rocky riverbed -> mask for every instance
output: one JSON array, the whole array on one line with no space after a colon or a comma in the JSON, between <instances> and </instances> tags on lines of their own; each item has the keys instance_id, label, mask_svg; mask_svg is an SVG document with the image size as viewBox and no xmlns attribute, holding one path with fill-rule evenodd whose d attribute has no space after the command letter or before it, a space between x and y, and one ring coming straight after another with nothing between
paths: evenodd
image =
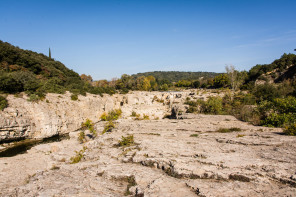
<instances>
[{"instance_id":1,"label":"rocky riverbed","mask_svg":"<svg viewBox=\"0 0 296 197\"><path fill-rule=\"evenodd\" d=\"M105 123L100 121L94 125L99 135L82 144L77 139L79 131L71 132L70 139L52 143L37 145L25 153L12 157L6 157L0 158L0 196L130 196L226 196L296 196L296 137L281 135L281 129L252 126L247 123L239 121L232 116L192 115L185 119L135 120L127 116L116 121L116 127L109 133L101 134ZM129 146L117 146L122 137L134 136L134 143ZM81 149L82 158L80 162L72 164L70 158L76 155ZM217 129L239 127L240 131L221 133Z\"/></svg>"}]
</instances>

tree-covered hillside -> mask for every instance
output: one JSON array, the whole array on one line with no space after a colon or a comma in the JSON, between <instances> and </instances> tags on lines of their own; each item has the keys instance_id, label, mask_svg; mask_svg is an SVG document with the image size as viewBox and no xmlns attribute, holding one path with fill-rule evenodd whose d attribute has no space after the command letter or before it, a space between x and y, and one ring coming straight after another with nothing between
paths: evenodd
<instances>
[{"instance_id":1,"label":"tree-covered hillside","mask_svg":"<svg viewBox=\"0 0 296 197\"><path fill-rule=\"evenodd\" d=\"M173 82L177 82L181 80L197 80L201 78L211 78L216 76L220 73L208 72L188 72L170 71L156 71L152 72L138 73L134 75L132 75L132 77L137 78L141 76L146 76L144 77L151 76L155 77L156 80L161 81L167 81L172 83Z\"/></svg>"},{"instance_id":2,"label":"tree-covered hillside","mask_svg":"<svg viewBox=\"0 0 296 197\"><path fill-rule=\"evenodd\" d=\"M24 50L5 42L0 41L0 91L6 93L16 93L24 91L31 95L34 95L41 98L46 92L57 93L63 93L67 90L77 94L84 94L85 92L100 93L105 92L105 90L101 88L94 88L90 83L83 80L81 78L77 73L69 69L62 63L44 55L28 50Z\"/></svg>"},{"instance_id":3,"label":"tree-covered hillside","mask_svg":"<svg viewBox=\"0 0 296 197\"><path fill-rule=\"evenodd\" d=\"M277 59L270 64L266 64L262 65L259 64L251 68L248 74L248 77L247 82L251 82L252 81L261 80L271 82L277 82L275 83L281 82L285 80L293 80L296 76L296 55L294 54L283 54L280 59Z\"/></svg>"}]
</instances>

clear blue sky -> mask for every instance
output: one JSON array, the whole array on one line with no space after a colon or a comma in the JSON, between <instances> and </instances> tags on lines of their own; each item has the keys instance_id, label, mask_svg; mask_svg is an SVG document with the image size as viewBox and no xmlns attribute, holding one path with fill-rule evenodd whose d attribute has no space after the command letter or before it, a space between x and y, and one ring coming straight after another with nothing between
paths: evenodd
<instances>
[{"instance_id":1,"label":"clear blue sky","mask_svg":"<svg viewBox=\"0 0 296 197\"><path fill-rule=\"evenodd\" d=\"M95 79L110 79L114 77L120 77L123 73L132 74L149 71L199 71L224 72L226 64L233 64L238 70L248 70L257 64L267 64L278 58L284 53L293 53L296 46L296 0L169 0L68 0L0 0L0 40L7 42L25 49L29 49L47 55L49 46L53 57L80 74L90 74Z\"/></svg>"}]
</instances>

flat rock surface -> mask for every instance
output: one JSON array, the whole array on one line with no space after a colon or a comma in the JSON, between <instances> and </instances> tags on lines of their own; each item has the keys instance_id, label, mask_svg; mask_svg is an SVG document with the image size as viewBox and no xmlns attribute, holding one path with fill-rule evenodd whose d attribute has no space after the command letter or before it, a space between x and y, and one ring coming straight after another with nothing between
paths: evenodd
<instances>
[{"instance_id":1,"label":"flat rock surface","mask_svg":"<svg viewBox=\"0 0 296 197\"><path fill-rule=\"evenodd\" d=\"M71 134L72 139L46 144L41 144L32 148L26 153L11 157L0 158L0 196L122 196L126 195L141 196L290 196L296 196L296 137L281 135L281 129L258 127L239 121L232 116L194 115L190 119L176 120L163 119L157 120L134 120L130 118L117 120L115 129L110 133L100 134L106 122L100 122L95 125L96 129L99 134L96 138L82 144L78 142L77 137L79 131ZM122 136L134 135L135 144L125 147L119 147L118 142ZM87 147L80 162L72 165L69 159L76 155L75 151L82 150L83 146ZM241 131L222 133L216 132L220 128L231 128L240 127Z\"/></svg>"}]
</instances>

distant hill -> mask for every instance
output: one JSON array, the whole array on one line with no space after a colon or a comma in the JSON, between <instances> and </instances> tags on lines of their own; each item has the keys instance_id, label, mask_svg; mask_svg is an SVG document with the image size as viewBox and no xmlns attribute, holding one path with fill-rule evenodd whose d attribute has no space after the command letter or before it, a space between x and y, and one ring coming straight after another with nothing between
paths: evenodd
<instances>
[{"instance_id":1,"label":"distant hill","mask_svg":"<svg viewBox=\"0 0 296 197\"><path fill-rule=\"evenodd\" d=\"M0 41L0 92L9 93L16 93L25 91L30 94L36 94L43 95L48 92L57 93L63 93L67 90L78 94L83 94L86 92L101 93L103 89L95 89L88 83L82 80L79 74L69 69L62 63L46 56L29 50L23 50L6 42Z\"/></svg>"},{"instance_id":2,"label":"distant hill","mask_svg":"<svg viewBox=\"0 0 296 197\"><path fill-rule=\"evenodd\" d=\"M138 73L131 76L135 78L142 76L146 76L144 77L150 76L150 75L155 77L157 79L155 80L162 81L177 82L180 80L196 80L202 78L211 78L216 76L220 74L219 73L209 72L188 72L170 71L156 71L152 72Z\"/></svg>"},{"instance_id":3,"label":"distant hill","mask_svg":"<svg viewBox=\"0 0 296 197\"><path fill-rule=\"evenodd\" d=\"M283 54L280 58L272 62L271 64L257 65L250 69L249 73L248 74L249 78L248 81L251 82L253 81L257 84L268 82L271 83L279 83L284 81L285 80L295 80L296 78L296 55L294 54Z\"/></svg>"}]
</instances>

